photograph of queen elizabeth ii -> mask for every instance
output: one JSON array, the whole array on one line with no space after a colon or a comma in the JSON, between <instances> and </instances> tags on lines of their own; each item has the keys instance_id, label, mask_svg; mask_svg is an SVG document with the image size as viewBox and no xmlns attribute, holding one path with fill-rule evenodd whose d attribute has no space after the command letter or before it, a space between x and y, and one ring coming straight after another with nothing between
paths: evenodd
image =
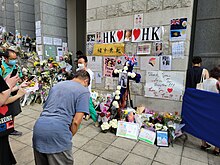
<instances>
[{"instance_id":1,"label":"photograph of queen elizabeth ii","mask_svg":"<svg viewBox=\"0 0 220 165\"><path fill-rule=\"evenodd\" d=\"M123 88L127 88L127 80L128 76L127 73L121 72L123 73L119 73L119 80L118 85L119 85Z\"/></svg>"}]
</instances>

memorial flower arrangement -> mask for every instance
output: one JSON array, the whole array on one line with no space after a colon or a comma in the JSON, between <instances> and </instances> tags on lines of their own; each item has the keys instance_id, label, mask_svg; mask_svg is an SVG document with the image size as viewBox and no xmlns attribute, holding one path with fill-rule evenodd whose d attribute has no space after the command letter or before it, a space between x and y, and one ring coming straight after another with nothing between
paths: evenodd
<instances>
[{"instance_id":1,"label":"memorial flower arrangement","mask_svg":"<svg viewBox=\"0 0 220 165\"><path fill-rule=\"evenodd\" d=\"M107 132L111 126L110 125L108 122L103 122L101 126L101 129L103 133L107 133Z\"/></svg>"},{"instance_id":2,"label":"memorial flower arrangement","mask_svg":"<svg viewBox=\"0 0 220 165\"><path fill-rule=\"evenodd\" d=\"M177 112L173 113L175 114L171 113L167 113L161 112L159 113L151 111L147 111L145 117L142 127L146 128L152 131L167 131L168 133L170 142L172 143L173 140L177 137L181 135L182 135L182 133L181 128L184 127L184 124L181 124L182 119L180 115L179 116Z\"/></svg>"}]
</instances>

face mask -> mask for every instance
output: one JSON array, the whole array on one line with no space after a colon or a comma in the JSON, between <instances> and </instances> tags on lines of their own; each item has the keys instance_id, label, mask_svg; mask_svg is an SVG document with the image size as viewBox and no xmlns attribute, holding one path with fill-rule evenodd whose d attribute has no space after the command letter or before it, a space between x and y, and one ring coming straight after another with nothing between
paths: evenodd
<instances>
[{"instance_id":1,"label":"face mask","mask_svg":"<svg viewBox=\"0 0 220 165\"><path fill-rule=\"evenodd\" d=\"M9 60L8 64L14 66L12 65L16 65L17 61L18 60Z\"/></svg>"},{"instance_id":2,"label":"face mask","mask_svg":"<svg viewBox=\"0 0 220 165\"><path fill-rule=\"evenodd\" d=\"M78 68L81 70L82 69L84 69L84 64L78 64Z\"/></svg>"}]
</instances>

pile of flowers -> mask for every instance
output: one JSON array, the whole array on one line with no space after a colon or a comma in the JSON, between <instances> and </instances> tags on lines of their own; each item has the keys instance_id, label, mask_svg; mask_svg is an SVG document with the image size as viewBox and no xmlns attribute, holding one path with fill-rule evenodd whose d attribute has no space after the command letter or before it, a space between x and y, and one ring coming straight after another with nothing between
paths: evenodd
<instances>
[{"instance_id":1,"label":"pile of flowers","mask_svg":"<svg viewBox=\"0 0 220 165\"><path fill-rule=\"evenodd\" d=\"M119 122L115 119L113 119L108 122L103 122L101 126L101 128L102 132L107 133L110 129L110 133L111 132L116 134L118 123Z\"/></svg>"},{"instance_id":2,"label":"pile of flowers","mask_svg":"<svg viewBox=\"0 0 220 165\"><path fill-rule=\"evenodd\" d=\"M175 113L161 112L160 113L151 111L147 111L146 113L142 115L142 122L143 120L142 127L143 127L152 131L160 131L160 130L169 132L168 133L170 142L172 143L173 140L177 137L182 135L181 127L182 129L184 126L184 124L181 124L182 119L180 115L176 112Z\"/></svg>"}]
</instances>

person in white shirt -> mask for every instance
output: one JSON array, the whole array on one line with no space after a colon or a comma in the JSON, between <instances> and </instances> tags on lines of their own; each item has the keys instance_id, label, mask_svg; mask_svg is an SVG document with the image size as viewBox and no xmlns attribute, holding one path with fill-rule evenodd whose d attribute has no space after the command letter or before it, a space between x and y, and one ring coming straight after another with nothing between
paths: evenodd
<instances>
[{"instance_id":1,"label":"person in white shirt","mask_svg":"<svg viewBox=\"0 0 220 165\"><path fill-rule=\"evenodd\" d=\"M214 67L210 72L210 78L209 78L205 80L204 79L203 86L203 90L216 93L220 93L219 89L220 79L220 67ZM202 140L202 142L201 149L204 150L211 148L211 144L210 146L206 141ZM213 154L217 156L218 156L220 152L218 147L215 147L213 151Z\"/></svg>"},{"instance_id":2,"label":"person in white shirt","mask_svg":"<svg viewBox=\"0 0 220 165\"><path fill-rule=\"evenodd\" d=\"M87 68L87 65L88 61L87 56L81 55L83 56L79 56L78 59L78 68L77 70L83 69L87 71L89 73L90 77L90 85L88 87L91 94L91 89L92 81L94 78L94 74L91 69ZM98 126L99 125L97 119L97 113L92 102L92 98L90 96L90 106L89 106L90 116L89 115L87 116L86 117L87 121L90 117L91 116L92 120L95 122L95 126Z\"/></svg>"}]
</instances>

